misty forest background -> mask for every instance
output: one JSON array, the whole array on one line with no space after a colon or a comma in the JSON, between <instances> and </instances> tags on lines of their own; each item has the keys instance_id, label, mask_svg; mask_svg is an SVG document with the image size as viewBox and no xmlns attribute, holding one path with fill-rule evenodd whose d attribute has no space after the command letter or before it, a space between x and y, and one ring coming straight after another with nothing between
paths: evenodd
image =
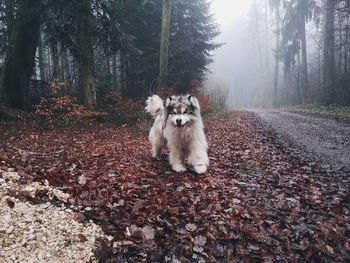
<instances>
[{"instance_id":1,"label":"misty forest background","mask_svg":"<svg viewBox=\"0 0 350 263\"><path fill-rule=\"evenodd\" d=\"M350 1L336 0L253 0L249 13L241 27L244 37L235 39L241 55L226 58L232 61L233 85L222 84L210 75L208 68L212 60L212 54L226 43L217 43L216 37L220 34L219 27L210 11L210 0L172 0L171 7L168 62L166 87L177 93L184 93L193 91L210 96L215 107L220 108L226 104L233 107L278 107L302 104L328 104L350 105L350 43L349 34ZM79 103L90 109L98 109L106 96L112 92L117 92L125 99L142 100L151 93L160 92L159 81L159 66L162 5L162 0L130 1L106 0L57 1L51 0L0 0L0 100L7 106L12 108L29 109L42 102L42 97L51 95L48 83L65 81L65 88L59 95L70 95L78 98Z\"/></svg>"}]
</instances>

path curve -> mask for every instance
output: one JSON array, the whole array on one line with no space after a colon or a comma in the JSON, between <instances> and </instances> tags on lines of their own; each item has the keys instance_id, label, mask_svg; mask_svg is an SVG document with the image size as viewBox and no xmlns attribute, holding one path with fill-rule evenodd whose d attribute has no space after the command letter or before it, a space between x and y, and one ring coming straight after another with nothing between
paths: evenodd
<instances>
[{"instance_id":1,"label":"path curve","mask_svg":"<svg viewBox=\"0 0 350 263\"><path fill-rule=\"evenodd\" d=\"M300 150L302 154L306 155L309 159L318 161L322 167L329 171L348 174L350 173L350 120L346 118L337 118L330 116L317 115L303 112L295 112L276 110L257 110L253 111L258 118L268 129L272 129L280 139L289 144L294 146Z\"/></svg>"}]
</instances>

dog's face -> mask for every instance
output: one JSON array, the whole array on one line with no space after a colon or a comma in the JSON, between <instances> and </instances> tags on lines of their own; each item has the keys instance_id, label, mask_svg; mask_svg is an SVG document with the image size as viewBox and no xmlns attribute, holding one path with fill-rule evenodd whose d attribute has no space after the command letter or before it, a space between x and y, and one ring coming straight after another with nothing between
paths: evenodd
<instances>
[{"instance_id":1,"label":"dog's face","mask_svg":"<svg viewBox=\"0 0 350 263\"><path fill-rule=\"evenodd\" d=\"M173 96L168 98L166 102L166 108L168 115L168 119L170 123L174 126L180 131L187 127L191 126L197 119L200 115L200 107L197 99L190 95L184 95L182 96Z\"/></svg>"}]
</instances>

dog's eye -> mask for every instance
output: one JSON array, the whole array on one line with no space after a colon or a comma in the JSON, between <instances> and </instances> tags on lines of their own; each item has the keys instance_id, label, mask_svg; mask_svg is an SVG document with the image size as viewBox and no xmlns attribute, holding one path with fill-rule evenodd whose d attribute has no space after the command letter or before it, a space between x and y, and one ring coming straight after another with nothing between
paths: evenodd
<instances>
[{"instance_id":1,"label":"dog's eye","mask_svg":"<svg viewBox=\"0 0 350 263\"><path fill-rule=\"evenodd\" d=\"M185 111L184 112L183 114L187 114L189 112Z\"/></svg>"}]
</instances>

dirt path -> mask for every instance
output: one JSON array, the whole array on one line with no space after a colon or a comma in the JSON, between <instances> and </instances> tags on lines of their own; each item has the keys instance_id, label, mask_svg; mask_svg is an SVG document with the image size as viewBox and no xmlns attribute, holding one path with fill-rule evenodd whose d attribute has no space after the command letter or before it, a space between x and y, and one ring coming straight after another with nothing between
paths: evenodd
<instances>
[{"instance_id":1,"label":"dirt path","mask_svg":"<svg viewBox=\"0 0 350 263\"><path fill-rule=\"evenodd\" d=\"M293 148L298 151L306 158L320 162L321 166L330 172L345 173L350 173L350 122L346 119L335 119L334 117L318 116L314 114L273 110L253 111L259 119L263 122L265 126L274 131L279 138Z\"/></svg>"}]
</instances>

